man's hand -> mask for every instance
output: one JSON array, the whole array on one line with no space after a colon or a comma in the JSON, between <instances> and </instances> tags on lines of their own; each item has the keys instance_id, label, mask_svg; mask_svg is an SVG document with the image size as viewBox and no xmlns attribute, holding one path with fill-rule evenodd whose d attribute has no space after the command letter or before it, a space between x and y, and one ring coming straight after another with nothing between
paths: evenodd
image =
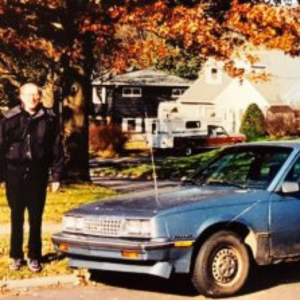
<instances>
[{"instance_id":1,"label":"man's hand","mask_svg":"<svg viewBox=\"0 0 300 300\"><path fill-rule=\"evenodd\" d=\"M59 191L60 187L60 182L52 182L51 185L51 191L54 192L54 193Z\"/></svg>"}]
</instances>

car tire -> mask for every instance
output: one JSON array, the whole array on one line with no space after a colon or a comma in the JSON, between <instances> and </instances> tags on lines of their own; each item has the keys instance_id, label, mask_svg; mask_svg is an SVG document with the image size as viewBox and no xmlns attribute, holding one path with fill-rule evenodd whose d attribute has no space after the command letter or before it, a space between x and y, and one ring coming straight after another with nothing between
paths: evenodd
<instances>
[{"instance_id":1,"label":"car tire","mask_svg":"<svg viewBox=\"0 0 300 300\"><path fill-rule=\"evenodd\" d=\"M200 293L210 297L215 297L228 296L238 293L244 285L249 274L250 264L250 257L246 246L238 235L233 232L227 231L221 231L214 234L204 242L197 255L192 274L192 281L195 287Z\"/></svg>"}]
</instances>

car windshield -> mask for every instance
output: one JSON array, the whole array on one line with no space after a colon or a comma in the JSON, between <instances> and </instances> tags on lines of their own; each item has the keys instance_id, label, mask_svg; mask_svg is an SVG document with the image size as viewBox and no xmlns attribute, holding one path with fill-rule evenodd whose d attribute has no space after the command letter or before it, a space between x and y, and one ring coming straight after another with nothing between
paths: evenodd
<instances>
[{"instance_id":1,"label":"car windshield","mask_svg":"<svg viewBox=\"0 0 300 300\"><path fill-rule=\"evenodd\" d=\"M216 159L212 160L205 168L195 173L190 179L197 184L206 185L212 185L233 186L243 188L247 188L266 189L274 178L292 151L292 149L287 147L265 146L244 146L242 147L236 147L228 148L220 152Z\"/></svg>"}]
</instances>

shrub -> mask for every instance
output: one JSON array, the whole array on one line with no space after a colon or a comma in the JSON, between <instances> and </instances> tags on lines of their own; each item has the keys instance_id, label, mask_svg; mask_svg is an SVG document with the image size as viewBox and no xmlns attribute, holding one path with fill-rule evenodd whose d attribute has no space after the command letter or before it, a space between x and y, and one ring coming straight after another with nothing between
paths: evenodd
<instances>
[{"instance_id":1,"label":"shrub","mask_svg":"<svg viewBox=\"0 0 300 300\"><path fill-rule=\"evenodd\" d=\"M281 115L279 115L274 118L270 120L267 120L267 131L270 136L274 138L280 138L285 136L289 136L296 135L297 133L297 127L294 120L291 118L288 119Z\"/></svg>"},{"instance_id":2,"label":"shrub","mask_svg":"<svg viewBox=\"0 0 300 300\"><path fill-rule=\"evenodd\" d=\"M113 124L111 123L107 125L103 125L95 122L92 122L89 127L89 146L91 154L97 154L101 156L107 157L111 157L121 153L124 149L124 146L128 139L126 135L123 133L119 124Z\"/></svg>"},{"instance_id":3,"label":"shrub","mask_svg":"<svg viewBox=\"0 0 300 300\"><path fill-rule=\"evenodd\" d=\"M255 140L256 138L264 136L266 133L266 125L265 118L262 112L258 106L254 103L249 105L242 119L242 123L241 125L240 132L241 132L246 135L248 140Z\"/></svg>"}]
</instances>

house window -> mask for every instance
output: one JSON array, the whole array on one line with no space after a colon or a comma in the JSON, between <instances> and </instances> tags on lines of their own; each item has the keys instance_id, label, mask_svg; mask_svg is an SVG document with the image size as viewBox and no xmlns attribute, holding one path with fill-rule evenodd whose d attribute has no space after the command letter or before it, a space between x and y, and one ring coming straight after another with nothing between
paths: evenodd
<instances>
[{"instance_id":1,"label":"house window","mask_svg":"<svg viewBox=\"0 0 300 300\"><path fill-rule=\"evenodd\" d=\"M267 65L252 65L251 68L252 73L258 74L256 73L262 73L267 71Z\"/></svg>"},{"instance_id":2,"label":"house window","mask_svg":"<svg viewBox=\"0 0 300 300\"><path fill-rule=\"evenodd\" d=\"M175 88L173 89L172 90L172 98L177 98L181 96L185 91L185 89Z\"/></svg>"},{"instance_id":3,"label":"house window","mask_svg":"<svg viewBox=\"0 0 300 300\"><path fill-rule=\"evenodd\" d=\"M205 71L206 83L209 84L217 85L222 84L222 70L215 66L208 66Z\"/></svg>"},{"instance_id":4,"label":"house window","mask_svg":"<svg viewBox=\"0 0 300 300\"><path fill-rule=\"evenodd\" d=\"M130 120L128 120L127 125L128 126L127 129L129 132L135 131L136 129L136 120L134 119Z\"/></svg>"},{"instance_id":5,"label":"house window","mask_svg":"<svg viewBox=\"0 0 300 300\"><path fill-rule=\"evenodd\" d=\"M216 68L212 68L211 71L211 77L213 81L216 81L218 78L218 69Z\"/></svg>"},{"instance_id":6,"label":"house window","mask_svg":"<svg viewBox=\"0 0 300 300\"><path fill-rule=\"evenodd\" d=\"M191 129L200 128L201 126L201 122L199 121L189 121L187 122L186 123L186 127L187 129Z\"/></svg>"},{"instance_id":7,"label":"house window","mask_svg":"<svg viewBox=\"0 0 300 300\"><path fill-rule=\"evenodd\" d=\"M122 96L125 97L140 97L142 96L142 92L141 88L131 87L124 87L122 90Z\"/></svg>"},{"instance_id":8,"label":"house window","mask_svg":"<svg viewBox=\"0 0 300 300\"><path fill-rule=\"evenodd\" d=\"M157 124L156 123L152 123L151 130L151 131L154 135L157 131Z\"/></svg>"}]
</instances>

